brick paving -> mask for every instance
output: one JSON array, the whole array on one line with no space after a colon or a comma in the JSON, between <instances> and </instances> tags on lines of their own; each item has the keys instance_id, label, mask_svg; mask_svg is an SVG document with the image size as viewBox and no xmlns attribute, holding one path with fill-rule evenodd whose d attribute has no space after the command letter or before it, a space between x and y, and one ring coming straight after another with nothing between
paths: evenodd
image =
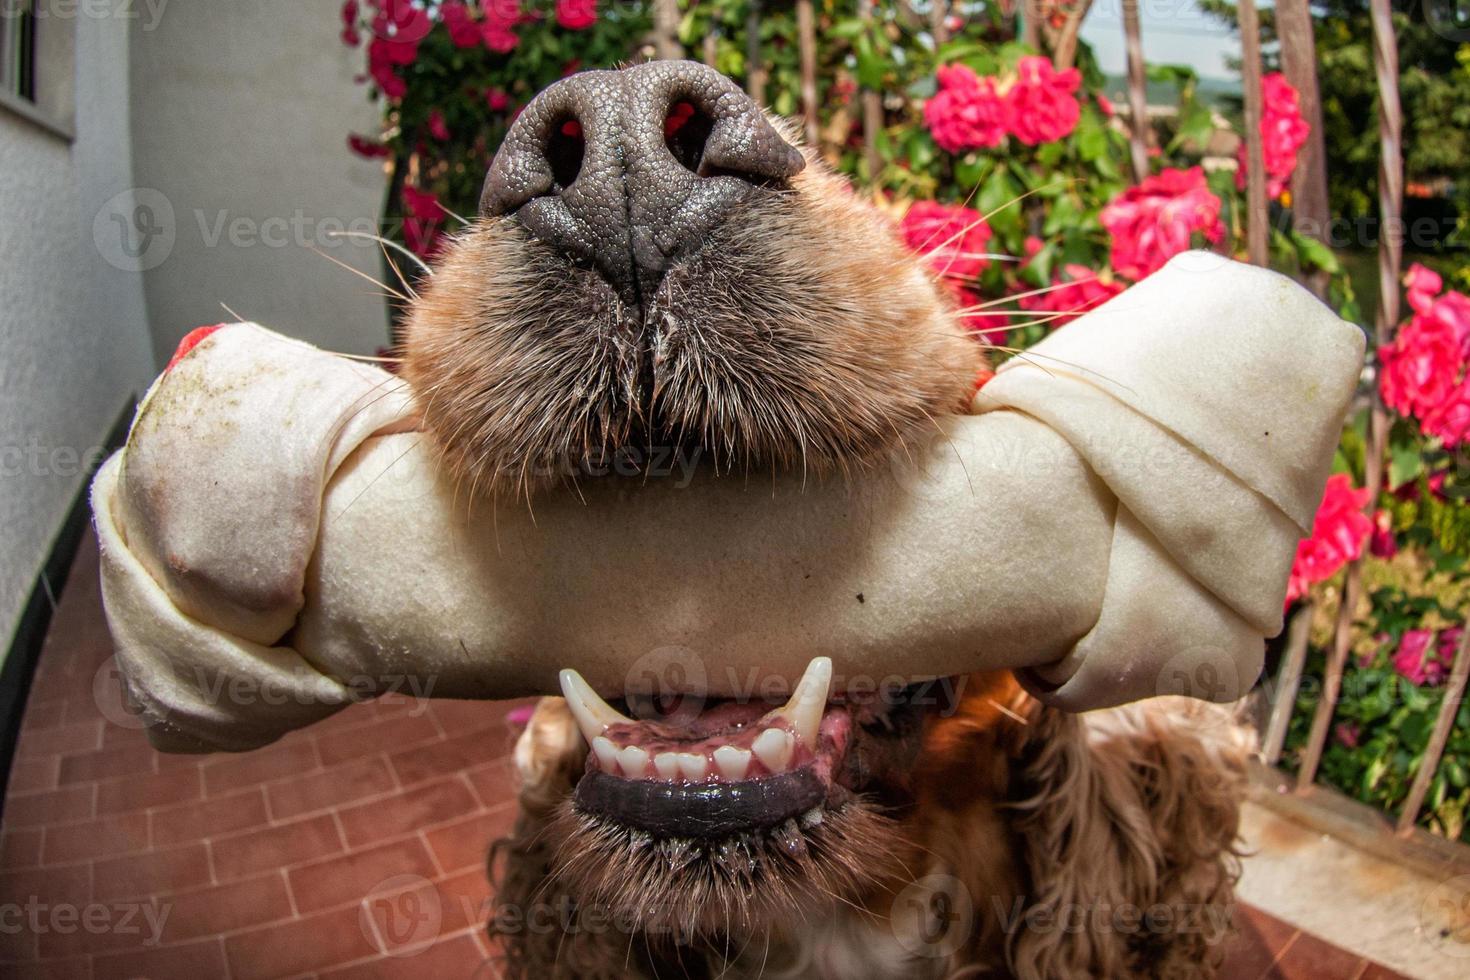
<instances>
[{"instance_id":1,"label":"brick paving","mask_svg":"<svg viewBox=\"0 0 1470 980\"><path fill-rule=\"evenodd\" d=\"M516 703L417 701L399 696L351 708L266 748L240 755L174 756L153 752L142 732L93 689L113 654L100 610L95 543L89 539L80 552L39 662L23 721L0 827L0 907L14 902L28 918L20 929L0 927L0 977L223 979L495 978L482 926L489 892L484 863L490 841L508 830L513 819L508 758L512 735L505 716ZM1229 980L1388 980L1395 975L1255 910L1241 906L1226 976Z\"/></svg>"}]
</instances>

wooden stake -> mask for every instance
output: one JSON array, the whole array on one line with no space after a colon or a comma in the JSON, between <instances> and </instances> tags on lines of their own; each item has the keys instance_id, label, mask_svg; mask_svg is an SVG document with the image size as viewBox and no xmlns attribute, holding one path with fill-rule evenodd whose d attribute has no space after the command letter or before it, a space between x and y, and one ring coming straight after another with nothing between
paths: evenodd
<instances>
[{"instance_id":1,"label":"wooden stake","mask_svg":"<svg viewBox=\"0 0 1470 980\"><path fill-rule=\"evenodd\" d=\"M949 40L949 33L946 22L949 12L949 4L944 0L931 0L930 11L930 32L935 44L936 49Z\"/></svg>"},{"instance_id":2,"label":"wooden stake","mask_svg":"<svg viewBox=\"0 0 1470 980\"><path fill-rule=\"evenodd\" d=\"M883 166L877 143L884 126L884 115L881 96L879 92L864 88L861 96L863 119L864 143L864 154L872 187L876 193L880 174ZM860 0L859 7L860 17L871 27L873 16L874 0Z\"/></svg>"},{"instance_id":3,"label":"wooden stake","mask_svg":"<svg viewBox=\"0 0 1470 980\"><path fill-rule=\"evenodd\" d=\"M808 145L816 149L820 147L816 71L816 51L815 20L812 0L796 0L796 5L801 81L801 96L805 127L805 134Z\"/></svg>"},{"instance_id":4,"label":"wooden stake","mask_svg":"<svg viewBox=\"0 0 1470 980\"><path fill-rule=\"evenodd\" d=\"M1323 121L1318 81L1313 19L1308 0L1275 0L1276 34L1280 40L1282 68L1289 82L1298 91L1300 110L1311 130L1300 151L1291 184L1291 205L1294 229L1321 242L1330 243L1330 220ZM1307 283L1321 298L1326 295L1327 274L1319 270L1307 278Z\"/></svg>"},{"instance_id":5,"label":"wooden stake","mask_svg":"<svg viewBox=\"0 0 1470 980\"><path fill-rule=\"evenodd\" d=\"M1290 620L1286 647L1271 701L1271 710L1261 749L1262 760L1273 767L1280 759L1291 717L1293 713L1308 650L1312 618L1315 611L1315 605L1309 601L1301 604Z\"/></svg>"},{"instance_id":6,"label":"wooden stake","mask_svg":"<svg viewBox=\"0 0 1470 980\"><path fill-rule=\"evenodd\" d=\"M1137 0L1123 0L1122 5L1127 61L1128 94L1131 114L1130 153L1135 184L1140 183L1149 175L1147 98L1146 93L1146 69L1141 38L1141 23Z\"/></svg>"},{"instance_id":7,"label":"wooden stake","mask_svg":"<svg viewBox=\"0 0 1470 980\"><path fill-rule=\"evenodd\" d=\"M760 36L761 0L751 0L746 18L746 82L747 92L756 103L762 107L766 105L765 91L766 79L766 71L763 63Z\"/></svg>"},{"instance_id":8,"label":"wooden stake","mask_svg":"<svg viewBox=\"0 0 1470 980\"><path fill-rule=\"evenodd\" d=\"M1399 282L1402 257L1401 220L1403 173L1401 142L1402 119L1398 86L1398 58L1389 0L1370 0L1370 13L1374 31L1374 61L1379 93L1380 162L1379 185L1380 235L1379 250L1380 302L1374 327L1378 346L1389 344L1399 317ZM1298 776L1298 789L1308 787L1314 779L1340 689L1347 649L1351 646L1352 613L1359 599L1362 557L1350 565L1343 605L1335 627L1334 644L1323 686L1323 700L1318 706ZM1365 485L1370 491L1370 505L1375 507L1381 486L1389 423L1386 411L1376 391L1370 416L1370 439L1365 466Z\"/></svg>"},{"instance_id":9,"label":"wooden stake","mask_svg":"<svg viewBox=\"0 0 1470 980\"><path fill-rule=\"evenodd\" d=\"M1247 249L1249 260L1260 267L1269 263L1269 217L1261 126L1262 120L1262 82L1259 21L1254 0L1238 0L1238 20L1242 43L1242 70L1244 94L1245 138L1247 150Z\"/></svg>"},{"instance_id":10,"label":"wooden stake","mask_svg":"<svg viewBox=\"0 0 1470 980\"><path fill-rule=\"evenodd\" d=\"M684 57L684 51L678 39L678 31L680 16L677 0L654 0L654 40L656 57L661 60L676 60Z\"/></svg>"}]
</instances>

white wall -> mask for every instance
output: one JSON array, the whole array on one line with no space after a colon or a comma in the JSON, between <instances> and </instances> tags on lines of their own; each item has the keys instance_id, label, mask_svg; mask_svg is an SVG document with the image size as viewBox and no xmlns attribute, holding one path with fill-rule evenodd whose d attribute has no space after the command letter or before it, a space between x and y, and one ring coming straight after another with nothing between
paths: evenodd
<instances>
[{"instance_id":1,"label":"white wall","mask_svg":"<svg viewBox=\"0 0 1470 980\"><path fill-rule=\"evenodd\" d=\"M85 457L94 453L123 406L153 376L154 360L138 276L109 264L94 240L94 219L105 201L132 186L128 130L128 23L114 17L76 17L72 22L47 24L47 29L75 30L75 143L0 107L0 656L4 656L21 609L85 472Z\"/></svg>"},{"instance_id":2,"label":"white wall","mask_svg":"<svg viewBox=\"0 0 1470 980\"><path fill-rule=\"evenodd\" d=\"M346 149L349 132L374 133L379 112L353 78L365 72L363 53L340 44L340 3L335 0L169 0L153 30L137 20L132 35L133 160L136 179L162 211L171 207L176 238L166 259L143 274L155 348L167 353L190 328L231 318L219 304L272 328L338 351L369 353L387 341L387 313L375 287L311 251L310 244L381 279L383 267L376 246L342 244L321 233L354 221L376 229L385 187L382 163L358 159Z\"/></svg>"}]
</instances>

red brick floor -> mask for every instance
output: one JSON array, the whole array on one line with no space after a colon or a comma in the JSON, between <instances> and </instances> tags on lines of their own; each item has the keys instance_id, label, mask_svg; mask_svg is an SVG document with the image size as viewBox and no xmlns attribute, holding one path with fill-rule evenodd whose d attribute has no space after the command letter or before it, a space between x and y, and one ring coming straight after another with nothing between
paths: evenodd
<instances>
[{"instance_id":1,"label":"red brick floor","mask_svg":"<svg viewBox=\"0 0 1470 980\"><path fill-rule=\"evenodd\" d=\"M482 928L489 893L484 864L488 846L513 820L507 757L512 734L505 718L513 703L387 700L352 708L266 748L242 755L171 756L154 753L137 727L114 711L108 674L111 646L100 612L95 545L89 540L82 549L38 665L7 790L0 840L0 976L86 978L371 978L376 977L493 978ZM1241 907L1226 976L1231 980L1386 980L1394 975L1260 912Z\"/></svg>"}]
</instances>

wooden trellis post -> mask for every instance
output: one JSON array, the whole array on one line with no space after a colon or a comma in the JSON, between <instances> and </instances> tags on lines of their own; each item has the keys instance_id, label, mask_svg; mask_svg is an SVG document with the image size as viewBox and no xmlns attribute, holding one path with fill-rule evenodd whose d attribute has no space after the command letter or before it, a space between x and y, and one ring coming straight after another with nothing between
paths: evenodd
<instances>
[{"instance_id":1,"label":"wooden trellis post","mask_svg":"<svg viewBox=\"0 0 1470 980\"><path fill-rule=\"evenodd\" d=\"M1414 828L1425 797L1437 770L1461 705L1470 673L1470 619L1464 623L1442 702L1425 752L1400 814L1396 830L1401 834L1406 834Z\"/></svg>"},{"instance_id":2,"label":"wooden trellis post","mask_svg":"<svg viewBox=\"0 0 1470 980\"><path fill-rule=\"evenodd\" d=\"M1379 93L1380 164L1378 189L1380 220L1379 253L1380 301L1375 324L1375 340L1380 347L1389 343L1399 318L1402 245L1400 238L1403 177L1401 140L1402 120L1398 83L1399 73L1396 40L1391 18L1390 0L1370 0L1370 11L1374 32L1374 64ZM1334 644L1326 666L1322 699L1317 706L1298 777L1298 789L1306 788L1314 781L1335 708L1348 652L1351 646L1354 612L1361 598L1362 556L1350 564L1341 607L1335 626ZM1370 438L1365 463L1365 486L1369 491L1370 506L1375 506L1382 484L1383 463L1387 445L1388 415L1376 391L1370 415Z\"/></svg>"},{"instance_id":3,"label":"wooden trellis post","mask_svg":"<svg viewBox=\"0 0 1470 980\"><path fill-rule=\"evenodd\" d=\"M1280 758L1300 684L1309 645L1312 618L1315 611L1314 604L1309 601L1301 604L1290 620L1285 651L1276 681L1267 728L1262 740L1261 757L1266 764L1274 766Z\"/></svg>"},{"instance_id":4,"label":"wooden trellis post","mask_svg":"<svg viewBox=\"0 0 1470 980\"><path fill-rule=\"evenodd\" d=\"M1242 72L1244 92L1244 119L1247 154L1247 249L1249 260L1258 266L1267 266L1269 259L1269 218L1261 127L1262 117L1262 80L1259 19L1254 0L1239 0L1237 11L1242 45Z\"/></svg>"},{"instance_id":5,"label":"wooden trellis post","mask_svg":"<svg viewBox=\"0 0 1470 980\"><path fill-rule=\"evenodd\" d=\"M661 60L671 60L683 58L685 53L678 39L680 16L677 0L655 0L653 36L656 57Z\"/></svg>"},{"instance_id":6,"label":"wooden trellis post","mask_svg":"<svg viewBox=\"0 0 1470 980\"><path fill-rule=\"evenodd\" d=\"M1134 181L1139 184L1148 176L1150 168L1148 154L1147 79L1141 37L1141 21L1138 4L1139 0L1122 0L1122 10L1126 49L1129 104L1132 117L1130 131L1130 152Z\"/></svg>"},{"instance_id":7,"label":"wooden trellis post","mask_svg":"<svg viewBox=\"0 0 1470 980\"><path fill-rule=\"evenodd\" d=\"M1314 27L1308 0L1275 0L1276 33L1280 40L1282 68L1289 82L1298 92L1300 110L1310 129L1306 142L1300 149L1291 185L1291 206L1295 230L1331 245L1325 145L1321 104L1318 82ZM1319 270L1308 278L1308 285L1320 296L1326 295L1327 275Z\"/></svg>"},{"instance_id":8,"label":"wooden trellis post","mask_svg":"<svg viewBox=\"0 0 1470 980\"><path fill-rule=\"evenodd\" d=\"M812 0L796 0L796 7L801 83L801 99L805 125L805 136L809 146L819 148L819 120L816 73L816 46L814 9Z\"/></svg>"},{"instance_id":9,"label":"wooden trellis post","mask_svg":"<svg viewBox=\"0 0 1470 980\"><path fill-rule=\"evenodd\" d=\"M884 118L881 93L864 87L861 95L864 141L864 154L868 169L869 177L875 188L882 168L882 160L877 143L879 135L883 128ZM874 0L860 0L859 10L861 17L871 30L874 17Z\"/></svg>"},{"instance_id":10,"label":"wooden trellis post","mask_svg":"<svg viewBox=\"0 0 1470 980\"><path fill-rule=\"evenodd\" d=\"M758 105L765 106L766 102L765 94L766 72L762 56L760 33L760 26L762 7L762 0L751 0L747 14L745 29L746 37L746 82L747 92Z\"/></svg>"},{"instance_id":11,"label":"wooden trellis post","mask_svg":"<svg viewBox=\"0 0 1470 980\"><path fill-rule=\"evenodd\" d=\"M936 48L949 40L949 32L946 22L949 12L949 4L944 0L931 0L930 11L930 29Z\"/></svg>"}]
</instances>

